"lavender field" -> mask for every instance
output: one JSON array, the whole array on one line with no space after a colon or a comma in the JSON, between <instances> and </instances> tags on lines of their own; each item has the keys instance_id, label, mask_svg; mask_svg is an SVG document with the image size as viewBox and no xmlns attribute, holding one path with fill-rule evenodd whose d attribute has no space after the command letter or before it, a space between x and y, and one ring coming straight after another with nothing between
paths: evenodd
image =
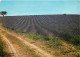
<instances>
[{"instance_id":1,"label":"lavender field","mask_svg":"<svg viewBox=\"0 0 80 57\"><path fill-rule=\"evenodd\" d=\"M18 31L23 32L27 32L34 31L34 32L47 34L48 33L54 34L57 33L68 33L75 34L79 32L80 31L78 31L80 27L79 24L79 18L80 20L79 15L67 15L63 14L65 15L37 15L23 16L7 16L3 19L4 25L4 26L8 27L12 29L16 29Z\"/></svg>"}]
</instances>

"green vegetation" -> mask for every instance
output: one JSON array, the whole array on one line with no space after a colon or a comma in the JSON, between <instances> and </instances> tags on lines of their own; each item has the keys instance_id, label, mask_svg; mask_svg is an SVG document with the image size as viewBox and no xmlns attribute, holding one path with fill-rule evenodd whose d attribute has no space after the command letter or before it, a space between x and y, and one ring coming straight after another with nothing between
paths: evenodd
<instances>
[{"instance_id":1,"label":"green vegetation","mask_svg":"<svg viewBox=\"0 0 80 57\"><path fill-rule=\"evenodd\" d=\"M5 11L1 11L0 14L3 15L3 18L5 14L6 16L7 12Z\"/></svg>"},{"instance_id":2,"label":"green vegetation","mask_svg":"<svg viewBox=\"0 0 80 57\"><path fill-rule=\"evenodd\" d=\"M27 36L32 39L36 41L39 40L39 41L44 40L43 36L38 34L34 32L30 32L26 34L28 35Z\"/></svg>"},{"instance_id":3,"label":"green vegetation","mask_svg":"<svg viewBox=\"0 0 80 57\"><path fill-rule=\"evenodd\" d=\"M67 34L60 33L60 37L64 40L70 43L75 45L76 46L80 49L80 36L79 35L75 35Z\"/></svg>"},{"instance_id":4,"label":"green vegetation","mask_svg":"<svg viewBox=\"0 0 80 57\"><path fill-rule=\"evenodd\" d=\"M3 46L3 44L0 36L0 56L3 57L4 57Z\"/></svg>"},{"instance_id":5,"label":"green vegetation","mask_svg":"<svg viewBox=\"0 0 80 57\"><path fill-rule=\"evenodd\" d=\"M62 39L68 42L77 46L80 46L80 33L79 26L78 28L74 28L72 31L72 34L68 33L70 34L66 33L68 34L60 33L59 32L59 36L62 38L64 38Z\"/></svg>"},{"instance_id":6,"label":"green vegetation","mask_svg":"<svg viewBox=\"0 0 80 57\"><path fill-rule=\"evenodd\" d=\"M80 57L80 53L78 53L73 57Z\"/></svg>"},{"instance_id":7,"label":"green vegetation","mask_svg":"<svg viewBox=\"0 0 80 57\"><path fill-rule=\"evenodd\" d=\"M47 46L51 47L51 48L55 47L53 48L57 48L62 45L60 40L59 37L57 37L53 38L52 36L48 36L50 40L47 42L46 41Z\"/></svg>"},{"instance_id":8,"label":"green vegetation","mask_svg":"<svg viewBox=\"0 0 80 57\"><path fill-rule=\"evenodd\" d=\"M28 37L36 41L44 41L45 43L44 44L52 48L55 47L61 46L61 42L59 38L60 37L53 37L52 35L48 35L44 36L40 34L38 34L34 32L29 32L27 35Z\"/></svg>"}]
</instances>

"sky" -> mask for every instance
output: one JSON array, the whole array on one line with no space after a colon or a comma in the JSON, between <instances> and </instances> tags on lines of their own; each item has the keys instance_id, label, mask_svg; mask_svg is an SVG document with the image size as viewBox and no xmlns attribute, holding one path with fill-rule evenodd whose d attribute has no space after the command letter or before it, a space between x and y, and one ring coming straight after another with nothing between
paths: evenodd
<instances>
[{"instance_id":1,"label":"sky","mask_svg":"<svg viewBox=\"0 0 80 57\"><path fill-rule=\"evenodd\" d=\"M50 14L80 14L80 0L0 0L0 11L7 11L7 15L9 16L20 15L37 15Z\"/></svg>"}]
</instances>

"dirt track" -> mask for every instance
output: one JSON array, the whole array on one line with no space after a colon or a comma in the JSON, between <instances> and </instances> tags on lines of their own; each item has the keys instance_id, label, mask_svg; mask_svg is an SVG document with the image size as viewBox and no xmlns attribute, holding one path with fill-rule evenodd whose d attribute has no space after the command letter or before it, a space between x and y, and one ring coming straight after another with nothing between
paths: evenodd
<instances>
[{"instance_id":1,"label":"dirt track","mask_svg":"<svg viewBox=\"0 0 80 57\"><path fill-rule=\"evenodd\" d=\"M8 54L7 56L16 57L18 57L17 53L11 42L7 39L4 35L0 34L2 38L3 38L6 43L8 48L7 48L9 53Z\"/></svg>"},{"instance_id":2,"label":"dirt track","mask_svg":"<svg viewBox=\"0 0 80 57\"><path fill-rule=\"evenodd\" d=\"M35 53L40 55L40 57L56 57L54 56L53 56L40 48L33 44L25 40L24 39L24 38L19 37L15 34L8 31L0 28L1 30L6 32L8 34L14 36L21 42L26 46L27 46L31 49L35 51ZM2 36L5 40L7 43L8 48L9 46L10 53L15 53L14 56L15 57L21 57L17 55L19 55L19 53L15 52L18 50L15 50L15 46L14 48L12 43L9 43L11 42L7 39L9 38L6 38L3 34ZM26 57L25 55L24 57ZM24 55L24 54L23 53L23 55Z\"/></svg>"}]
</instances>

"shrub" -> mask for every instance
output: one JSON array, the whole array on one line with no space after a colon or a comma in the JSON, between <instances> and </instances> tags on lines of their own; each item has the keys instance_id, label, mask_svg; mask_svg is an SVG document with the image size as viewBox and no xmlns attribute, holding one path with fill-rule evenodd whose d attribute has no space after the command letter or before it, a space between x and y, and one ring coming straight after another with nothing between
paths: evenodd
<instances>
[{"instance_id":1,"label":"shrub","mask_svg":"<svg viewBox=\"0 0 80 57\"><path fill-rule=\"evenodd\" d=\"M4 57L4 52L3 52L3 44L0 38L0 55L1 57ZM1 38L1 37L0 37Z\"/></svg>"},{"instance_id":2,"label":"shrub","mask_svg":"<svg viewBox=\"0 0 80 57\"><path fill-rule=\"evenodd\" d=\"M76 57L80 57L80 53L78 53L74 56Z\"/></svg>"},{"instance_id":3,"label":"shrub","mask_svg":"<svg viewBox=\"0 0 80 57\"><path fill-rule=\"evenodd\" d=\"M40 40L38 41L44 40L43 36L34 32L31 32L27 33L27 35L28 37L33 39L34 40Z\"/></svg>"},{"instance_id":4,"label":"shrub","mask_svg":"<svg viewBox=\"0 0 80 57\"><path fill-rule=\"evenodd\" d=\"M71 38L71 40L70 40L72 44L76 45L80 45L80 38L78 37L73 37L75 38Z\"/></svg>"},{"instance_id":5,"label":"shrub","mask_svg":"<svg viewBox=\"0 0 80 57\"><path fill-rule=\"evenodd\" d=\"M57 37L53 37L53 36L49 34L50 35L44 35L46 36L39 34L38 34L34 32L29 32L27 35L28 37L34 39L32 40L44 41L46 42L44 44L48 46L54 48L52 47L57 47L61 45L60 39Z\"/></svg>"},{"instance_id":6,"label":"shrub","mask_svg":"<svg viewBox=\"0 0 80 57\"><path fill-rule=\"evenodd\" d=\"M61 46L61 42L59 38L57 37L55 37L49 36L49 41L46 43L49 47L54 48L52 47L57 47Z\"/></svg>"},{"instance_id":7,"label":"shrub","mask_svg":"<svg viewBox=\"0 0 80 57\"><path fill-rule=\"evenodd\" d=\"M61 34L59 36L64 40L75 45L80 45L80 36L76 35L68 34L59 33Z\"/></svg>"}]
</instances>

